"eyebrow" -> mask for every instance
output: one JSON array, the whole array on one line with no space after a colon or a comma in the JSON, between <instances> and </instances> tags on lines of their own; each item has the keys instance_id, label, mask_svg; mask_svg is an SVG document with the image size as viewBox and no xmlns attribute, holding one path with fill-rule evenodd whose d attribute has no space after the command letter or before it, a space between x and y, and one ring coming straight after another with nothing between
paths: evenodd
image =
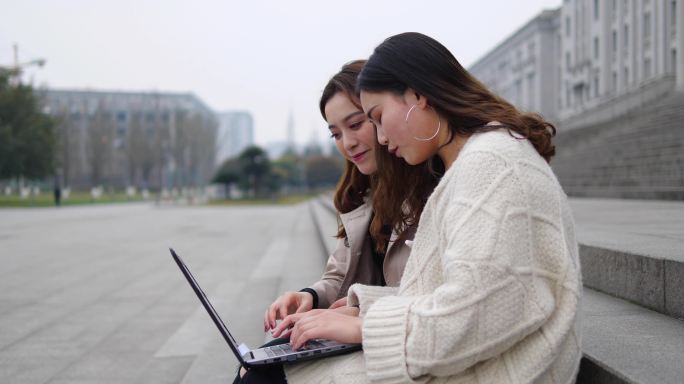
<instances>
[{"instance_id":1,"label":"eyebrow","mask_svg":"<svg viewBox=\"0 0 684 384\"><path fill-rule=\"evenodd\" d=\"M346 122L353 117L354 117L360 114L363 115L363 112L361 111L356 111L347 115L347 116L341 121ZM328 128L331 129L335 127L334 125L329 125Z\"/></svg>"}]
</instances>

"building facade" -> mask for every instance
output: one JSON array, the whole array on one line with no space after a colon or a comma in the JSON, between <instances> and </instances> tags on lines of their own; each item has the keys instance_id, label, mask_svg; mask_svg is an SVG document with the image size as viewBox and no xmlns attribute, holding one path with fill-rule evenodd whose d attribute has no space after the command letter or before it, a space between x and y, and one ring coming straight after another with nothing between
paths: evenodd
<instances>
[{"instance_id":1,"label":"building facade","mask_svg":"<svg viewBox=\"0 0 684 384\"><path fill-rule=\"evenodd\" d=\"M218 134L217 164L220 164L227 159L237 156L243 150L249 146L254 144L254 125L252 115L246 111L230 111L218 114L219 127Z\"/></svg>"},{"instance_id":2,"label":"building facade","mask_svg":"<svg viewBox=\"0 0 684 384\"><path fill-rule=\"evenodd\" d=\"M41 94L45 111L58 120L58 161L60 183L65 187L86 188L100 185L118 189L132 186L147 189L179 188L204 185L213 175L214 169L217 126L215 115L201 100L191 94L117 92L69 90L46 90Z\"/></svg>"},{"instance_id":3,"label":"building facade","mask_svg":"<svg viewBox=\"0 0 684 384\"><path fill-rule=\"evenodd\" d=\"M609 121L637 108L644 106L677 90L684 90L684 61L681 57L684 50L684 6L681 0L564 0L560 9L544 11L521 28L468 69L486 85L522 110L538 112L564 130Z\"/></svg>"},{"instance_id":4,"label":"building facade","mask_svg":"<svg viewBox=\"0 0 684 384\"><path fill-rule=\"evenodd\" d=\"M539 113L552 122L558 118L558 93L559 79L558 58L560 54L560 48L558 32L560 21L560 9L554 10L545 10L521 28L472 66L469 71L492 90L521 110Z\"/></svg>"},{"instance_id":5,"label":"building facade","mask_svg":"<svg viewBox=\"0 0 684 384\"><path fill-rule=\"evenodd\" d=\"M561 66L560 118L569 122L568 126L578 126L608 120L653 101L684 85L684 61L680 58L684 48L684 38L681 31L684 20L684 8L679 0L564 0L561 10L561 35L562 55Z\"/></svg>"}]
</instances>

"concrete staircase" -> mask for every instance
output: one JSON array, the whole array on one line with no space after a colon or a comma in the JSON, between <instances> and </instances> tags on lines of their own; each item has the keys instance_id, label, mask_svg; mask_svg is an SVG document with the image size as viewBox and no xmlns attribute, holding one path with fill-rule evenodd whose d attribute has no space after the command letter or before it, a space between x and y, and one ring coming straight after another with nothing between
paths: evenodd
<instances>
[{"instance_id":1,"label":"concrete staircase","mask_svg":"<svg viewBox=\"0 0 684 384\"><path fill-rule=\"evenodd\" d=\"M684 92L670 94L662 99L610 121L565 131L559 126L555 142L557 146L557 155L552 161L552 166L568 195L617 198L650 198L676 200L684 200Z\"/></svg>"},{"instance_id":2,"label":"concrete staircase","mask_svg":"<svg viewBox=\"0 0 684 384\"><path fill-rule=\"evenodd\" d=\"M575 217L585 287L582 306L583 348L584 356L576 383L627 383L631 384L664 383L683 384L684 377L684 203L672 202L594 199L572 199L571 203ZM322 236L321 245L328 255L335 246L333 236L337 227L331 195L322 195L309 202L312 216Z\"/></svg>"}]
</instances>

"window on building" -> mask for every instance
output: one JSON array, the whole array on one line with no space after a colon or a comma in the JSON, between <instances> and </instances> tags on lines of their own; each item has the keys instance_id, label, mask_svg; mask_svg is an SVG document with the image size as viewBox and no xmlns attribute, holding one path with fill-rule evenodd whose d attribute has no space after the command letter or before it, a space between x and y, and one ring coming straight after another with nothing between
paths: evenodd
<instances>
[{"instance_id":1,"label":"window on building","mask_svg":"<svg viewBox=\"0 0 684 384\"><path fill-rule=\"evenodd\" d=\"M599 5L599 0L594 0L594 20L599 20L599 9L600 3Z\"/></svg>"},{"instance_id":2,"label":"window on building","mask_svg":"<svg viewBox=\"0 0 684 384\"><path fill-rule=\"evenodd\" d=\"M613 93L614 92L616 92L618 88L618 78L617 71L613 70L612 73L612 84L611 84Z\"/></svg>"},{"instance_id":3,"label":"window on building","mask_svg":"<svg viewBox=\"0 0 684 384\"><path fill-rule=\"evenodd\" d=\"M598 60L599 58L599 39L598 37L594 37L593 42L594 42L593 46L594 50L594 59Z\"/></svg>"},{"instance_id":4,"label":"window on building","mask_svg":"<svg viewBox=\"0 0 684 384\"><path fill-rule=\"evenodd\" d=\"M570 37L571 31L570 17L568 16L566 16L565 23L565 27L566 37Z\"/></svg>"},{"instance_id":5,"label":"window on building","mask_svg":"<svg viewBox=\"0 0 684 384\"><path fill-rule=\"evenodd\" d=\"M677 23L677 18L676 14L677 10L676 8L677 2L676 0L672 0L671 3L671 23L672 27L675 27Z\"/></svg>"},{"instance_id":6,"label":"window on building","mask_svg":"<svg viewBox=\"0 0 684 384\"><path fill-rule=\"evenodd\" d=\"M571 66L571 57L570 52L566 52L565 58L566 64L566 68L568 68L568 70Z\"/></svg>"},{"instance_id":7,"label":"window on building","mask_svg":"<svg viewBox=\"0 0 684 384\"><path fill-rule=\"evenodd\" d=\"M644 14L643 19L643 36L644 44L645 48L650 46L651 28L651 15L650 11L649 11Z\"/></svg>"},{"instance_id":8,"label":"window on building","mask_svg":"<svg viewBox=\"0 0 684 384\"><path fill-rule=\"evenodd\" d=\"M625 55L629 54L628 53L629 39L629 25L625 24L623 30L623 46Z\"/></svg>"},{"instance_id":9,"label":"window on building","mask_svg":"<svg viewBox=\"0 0 684 384\"><path fill-rule=\"evenodd\" d=\"M624 0L623 3L624 14L627 14L629 10L629 0Z\"/></svg>"},{"instance_id":10,"label":"window on building","mask_svg":"<svg viewBox=\"0 0 684 384\"><path fill-rule=\"evenodd\" d=\"M528 45L528 57L531 58L535 57L535 44L534 42L530 42Z\"/></svg>"},{"instance_id":11,"label":"window on building","mask_svg":"<svg viewBox=\"0 0 684 384\"><path fill-rule=\"evenodd\" d=\"M116 130L116 135L118 139L122 139L126 137L127 129L125 126L118 126Z\"/></svg>"},{"instance_id":12,"label":"window on building","mask_svg":"<svg viewBox=\"0 0 684 384\"><path fill-rule=\"evenodd\" d=\"M623 82L625 88L629 83L629 68L625 66L623 70Z\"/></svg>"},{"instance_id":13,"label":"window on building","mask_svg":"<svg viewBox=\"0 0 684 384\"><path fill-rule=\"evenodd\" d=\"M616 19L618 11L617 6L617 0L612 0L611 13L612 18L615 19Z\"/></svg>"},{"instance_id":14,"label":"window on building","mask_svg":"<svg viewBox=\"0 0 684 384\"><path fill-rule=\"evenodd\" d=\"M127 118L126 112L124 111L119 111L117 114L117 121L120 123L125 123Z\"/></svg>"},{"instance_id":15,"label":"window on building","mask_svg":"<svg viewBox=\"0 0 684 384\"><path fill-rule=\"evenodd\" d=\"M612 32L612 59L615 60L617 55L617 32L618 31L614 30Z\"/></svg>"},{"instance_id":16,"label":"window on building","mask_svg":"<svg viewBox=\"0 0 684 384\"><path fill-rule=\"evenodd\" d=\"M643 75L645 80L646 79L650 78L651 74L651 59L649 58L645 58L644 61Z\"/></svg>"},{"instance_id":17,"label":"window on building","mask_svg":"<svg viewBox=\"0 0 684 384\"><path fill-rule=\"evenodd\" d=\"M527 99L527 104L529 109L533 109L536 108L535 82L535 73L531 73L527 75L528 90Z\"/></svg>"},{"instance_id":18,"label":"window on building","mask_svg":"<svg viewBox=\"0 0 684 384\"><path fill-rule=\"evenodd\" d=\"M677 51L676 49L672 49L671 54L671 59L672 71L675 75L677 72Z\"/></svg>"},{"instance_id":19,"label":"window on building","mask_svg":"<svg viewBox=\"0 0 684 384\"><path fill-rule=\"evenodd\" d=\"M597 73L594 77L594 87L593 85L594 91L594 97L598 97L600 93L599 88L599 80L600 82L599 76Z\"/></svg>"}]
</instances>

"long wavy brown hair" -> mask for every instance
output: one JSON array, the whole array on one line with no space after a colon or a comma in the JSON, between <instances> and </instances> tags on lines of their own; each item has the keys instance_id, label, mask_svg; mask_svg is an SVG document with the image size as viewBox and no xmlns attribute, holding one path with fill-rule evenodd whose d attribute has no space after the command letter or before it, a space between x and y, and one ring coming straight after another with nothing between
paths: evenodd
<instances>
[{"instance_id":1,"label":"long wavy brown hair","mask_svg":"<svg viewBox=\"0 0 684 384\"><path fill-rule=\"evenodd\" d=\"M551 141L556 132L555 127L538 114L521 112L504 99L496 95L463 68L453 55L442 44L424 34L409 32L392 36L376 47L358 78L357 91L379 92L388 91L401 95L409 88L426 98L430 106L447 119L452 139L456 135L468 137L474 133L497 129L497 126L486 126L488 122L496 121L529 140L541 156L548 162L555 153L555 147Z\"/></svg>"},{"instance_id":2,"label":"long wavy brown hair","mask_svg":"<svg viewBox=\"0 0 684 384\"><path fill-rule=\"evenodd\" d=\"M431 165L427 163L415 166L410 166L400 159L390 154L376 142L375 156L378 166L377 173L370 176L362 174L352 162L345 160L345 169L337 185L334 197L334 203L338 212L347 213L362 205L367 197L372 198L374 214L369 230L378 252L386 252L391 233L403 234L408 227L417 224L427 199L438 182L439 172L431 172ZM325 106L334 95L341 92L357 107L362 110L359 96L355 89L357 78L366 61L358 60L345 64L340 71L331 78L323 91L319 104L322 117L326 119ZM339 222L337 237L343 239L346 235L345 227ZM376 209L377 201L382 201L381 210ZM437 167L439 171L441 162L438 161Z\"/></svg>"}]
</instances>

